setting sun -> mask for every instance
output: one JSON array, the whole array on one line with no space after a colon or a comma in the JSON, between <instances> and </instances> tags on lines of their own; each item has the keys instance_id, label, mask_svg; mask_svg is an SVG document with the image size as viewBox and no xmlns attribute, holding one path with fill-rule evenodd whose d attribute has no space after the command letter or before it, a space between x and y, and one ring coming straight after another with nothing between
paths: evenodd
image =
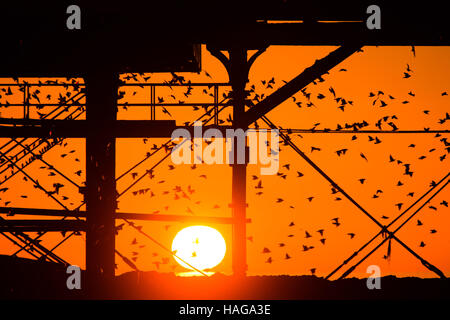
<instances>
[{"instance_id":1,"label":"setting sun","mask_svg":"<svg viewBox=\"0 0 450 320\"><path fill-rule=\"evenodd\" d=\"M172 249L176 255L175 260L183 267L193 270L192 266L200 270L210 269L216 266L221 262L225 255L226 249L226 244L224 239L220 232L213 228L205 226L191 226L183 229L177 233L172 243Z\"/></svg>"}]
</instances>

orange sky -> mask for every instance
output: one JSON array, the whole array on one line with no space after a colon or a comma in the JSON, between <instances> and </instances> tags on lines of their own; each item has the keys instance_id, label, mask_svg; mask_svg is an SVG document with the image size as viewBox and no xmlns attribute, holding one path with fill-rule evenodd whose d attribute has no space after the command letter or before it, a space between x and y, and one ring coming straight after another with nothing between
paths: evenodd
<instances>
[{"instance_id":1,"label":"orange sky","mask_svg":"<svg viewBox=\"0 0 450 320\"><path fill-rule=\"evenodd\" d=\"M286 180L276 176L259 176L259 166L248 165L248 216L253 221L248 226L248 268L249 274L309 274L312 267L318 276L325 276L363 244L379 231L377 226L341 195L332 195L329 183L288 147L282 147L280 158L280 172L287 175ZM436 130L448 130L450 122L438 123L450 109L448 105L450 97L440 94L450 89L450 47L416 47L416 58L409 47L364 47L364 52L355 54L324 76L324 82L306 87L314 107L306 107L308 101L300 92L294 96L303 103L300 109L291 98L268 114L269 119L282 128L313 128L335 128L339 124L367 121L371 125L365 129L376 129L375 124L380 118L396 116L395 124L401 130L430 128ZM400 213L395 204L403 203L402 210L427 191L432 180L438 181L448 173L448 157L440 162L440 157L447 153L443 143L434 134L370 134L383 142L376 144L369 140L369 134L358 134L357 139L352 141L352 134L293 134L292 139L308 156L369 212L386 224ZM198 165L194 171L187 165L176 166L176 170L169 170L170 158L155 170L155 179L146 178L119 199L119 212L186 214L189 207L195 215L230 216L231 188L231 168L227 165ZM449 209L440 203L444 200L450 201L450 189L445 189L397 234L400 239L446 274L450 276L450 236L447 230L450 225ZM254 84L258 93L267 95L320 58L332 51L334 47L289 47L273 46L258 58L251 70L249 86ZM367 265L378 264L383 275L434 277L421 263L393 241L391 261L383 259L387 248L386 244L357 268L352 276L365 277ZM155 270L155 263L169 255L129 227L125 226L117 238L117 249L128 257L137 256L136 264L142 270ZM79 184L85 180L84 140L68 138L66 146L56 146L43 158ZM0 194L0 207L10 200L8 206L63 209L58 204L24 180L21 173L0 187L9 187L8 191ZM117 176L142 159L154 144L162 144L166 139L117 139ZM59 198L70 209L76 208L82 199L73 185L56 176L48 176L49 170L39 168L44 165L36 161L25 170L50 190L55 182L63 183ZM179 73L193 82L228 82L227 74L220 63L203 48L202 68L212 75ZM138 222L144 230L169 247L176 232L188 224L152 222ZM84 267L84 236L72 238L54 251L71 263ZM172 102L171 94L184 101L213 101L201 93L204 88L198 88L188 100L180 90L157 89L157 96L164 96L166 102ZM201 116L202 110L193 112L191 108L167 107L178 125ZM119 109L118 119L150 119L150 108ZM130 87L121 101L149 101L149 88ZM190 199L175 200L173 188L180 185L186 191L189 184L195 190ZM354 102L341 111L329 90L332 86L338 96ZM41 243L50 248L62 239L59 233L45 235ZM141 175L162 157L162 152L133 171ZM3 236L0 240L1 254L10 254L17 249ZM231 246L223 262L216 270L227 273L231 272ZM412 177L404 175L404 166L389 162L389 155L411 165ZM159 266L162 272L183 271L171 257L169 264ZM21 116L22 109L0 108L1 117ZM368 94L380 91L385 94L379 97L389 105L381 109ZM119 193L134 181L130 173L117 183ZM160 82L171 79L170 74L152 74L148 82ZM1 92L0 102L21 100L20 92L10 97ZM117 274L131 270L116 256ZM216 226L230 243L230 226ZM275 77L274 89L267 88L260 82ZM150 193L133 195L133 191L148 188L156 195L151 198ZM257 196L255 187L262 179L263 195ZM325 245L320 244L318 229L324 229ZM402 78L408 64L412 70L410 79ZM156 119L171 119L158 109ZM338 216L342 225L335 227L330 221ZM338 157L335 150L348 149L345 155ZM311 251L303 252L302 245L315 246ZM377 199L371 198L379 188L383 191ZM134 238L145 248L130 244ZM262 254L263 247L268 247L272 253ZM311 153L311 145L322 149ZM46 96L45 89L41 89L41 99ZM314 236L306 240L305 231ZM225 112L220 118L225 120L229 113ZM316 98L319 93L325 95L324 99ZM283 198L284 202L276 203L276 198ZM284 260L286 252L293 258ZM305 175L297 179L297 171ZM273 263L265 263L270 255ZM347 233L356 233L352 240ZM74 173L82 169L81 177ZM421 220L422 226L417 226L417 219ZM419 248L421 240L427 245ZM282 166L290 163L290 170ZM436 229L437 233L431 234L430 229ZM51 100L56 96L54 87ZM360 157L362 152L369 161ZM199 178L204 173L208 179ZM25 79L33 83L37 79ZM404 185L397 186L399 179ZM414 197L406 196L413 191ZM3 79L4 84L12 79ZM383 129L390 130L385 123Z\"/></svg>"}]
</instances>

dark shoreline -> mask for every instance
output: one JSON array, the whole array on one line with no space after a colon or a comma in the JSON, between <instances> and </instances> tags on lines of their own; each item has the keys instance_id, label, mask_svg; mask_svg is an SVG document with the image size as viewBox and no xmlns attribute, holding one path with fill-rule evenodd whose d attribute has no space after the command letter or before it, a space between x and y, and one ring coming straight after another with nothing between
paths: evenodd
<instances>
[{"instance_id":1,"label":"dark shoreline","mask_svg":"<svg viewBox=\"0 0 450 320\"><path fill-rule=\"evenodd\" d=\"M351 278L342 280L331 281L313 276L250 276L243 278L216 274L208 278L200 277L178 277L171 273L143 272L131 272L116 276L114 280L105 285L104 290L94 295L85 291L84 272L82 272L82 290L68 290L66 286L67 275L64 266L47 263L42 263L32 260L0 256L0 299L14 300L19 299L54 299L58 300L75 299L176 300L417 300L433 300L450 299L450 279L430 278L424 279L412 277L404 278L398 278L394 276L381 277L381 289L369 290L366 285L366 279Z\"/></svg>"}]
</instances>

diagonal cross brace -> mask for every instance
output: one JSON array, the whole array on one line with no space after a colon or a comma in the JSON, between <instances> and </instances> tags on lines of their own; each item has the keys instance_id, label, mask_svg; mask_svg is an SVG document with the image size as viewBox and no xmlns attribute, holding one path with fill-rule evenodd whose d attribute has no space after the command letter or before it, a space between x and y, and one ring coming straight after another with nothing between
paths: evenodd
<instances>
[{"instance_id":1,"label":"diagonal cross brace","mask_svg":"<svg viewBox=\"0 0 450 320\"><path fill-rule=\"evenodd\" d=\"M316 61L313 65L306 69L300 74L280 88L255 105L255 107L247 111L239 121L239 127L247 127L293 95L315 80L319 78L340 63L353 54L361 49L362 45L343 45L325 57Z\"/></svg>"},{"instance_id":2,"label":"diagonal cross brace","mask_svg":"<svg viewBox=\"0 0 450 320\"><path fill-rule=\"evenodd\" d=\"M286 143L292 148L319 173L327 180L351 202L383 230L387 229L366 210L348 194L338 185L322 170L305 154L293 143L289 137L284 134L280 132L280 136L283 140ZM394 233L389 233L390 237L395 240L415 257L421 261L421 263L431 271L435 273L442 278L446 278L442 271L437 268L421 257L393 234ZM272 128L277 129L277 128L266 116L262 116L263 121Z\"/></svg>"},{"instance_id":3,"label":"diagonal cross brace","mask_svg":"<svg viewBox=\"0 0 450 320\"><path fill-rule=\"evenodd\" d=\"M339 279L342 279L349 275L359 265L364 261L371 255L376 251L397 232L411 219L420 211L422 210L424 206L428 203L441 191L450 183L450 180L446 180L448 181L442 186L412 214L398 227L392 232L387 231L389 236L385 238L373 249L354 265L351 267L340 276ZM444 279L446 278L442 271L437 268L433 265L423 259L413 251L404 245L405 244L397 239L398 242L403 246L413 255L420 260L423 265L440 276L440 277ZM325 278L328 278L341 267L351 259L348 259L338 268L331 274ZM369 242L369 243L373 240L378 237L381 232L374 237ZM443 180L447 179L449 174L438 183L439 185ZM387 229L393 222L391 222ZM433 187L429 192L434 189ZM363 246L364 248L367 244ZM358 252L362 250L361 248Z\"/></svg>"},{"instance_id":4,"label":"diagonal cross brace","mask_svg":"<svg viewBox=\"0 0 450 320\"><path fill-rule=\"evenodd\" d=\"M67 265L69 264L64 260L40 244L40 242L33 239L26 234L22 232L18 231L13 234L16 239L23 243L23 245L17 242L12 238L6 235L5 233L1 232L1 234L25 251L34 257L38 259L46 259L53 262L61 263ZM41 257L34 254L33 251L36 251ZM4 220L1 216L0 221ZM14 257L17 254L13 254Z\"/></svg>"},{"instance_id":5,"label":"diagonal cross brace","mask_svg":"<svg viewBox=\"0 0 450 320\"><path fill-rule=\"evenodd\" d=\"M116 180L120 179L133 169L135 168L149 158L151 156L146 156L144 159L139 162L134 166L118 177ZM72 233L66 237L61 241L53 248L47 251L49 252L44 256L46 256L53 253L52 251L62 243L75 234L73 233ZM66 209L67 212L75 212L75 217L79 217L76 213L78 213L80 208L86 203L84 202L72 211ZM120 257L129 265L129 260L125 257L122 255L116 249L116 254ZM158 151L163 148L163 146L168 144L171 140L169 140L158 149L158 150L151 154L152 155ZM201 117L196 120L197 121L201 120L205 115L210 115L210 112L205 112ZM45 234L45 231L38 236L34 239L31 240L35 241L38 240L41 236ZM219 110L216 112L220 113L223 109L224 111L225 106L224 106ZM19 251L15 253L15 255L25 248L21 247ZM214 115L208 119L206 123L210 121L214 116ZM148 170L145 175L142 176L139 180L146 176L148 174ZM163 161L159 161L152 169L162 162ZM223 102L227 99L224 99L220 102ZM163 160L167 158L167 156L162 159ZM63 221L65 218L64 216Z\"/></svg>"},{"instance_id":6,"label":"diagonal cross brace","mask_svg":"<svg viewBox=\"0 0 450 320\"><path fill-rule=\"evenodd\" d=\"M324 279L328 279L332 276L338 271L345 265L347 264L354 258L371 243L381 235L391 226L399 219L426 197L429 194L439 185L446 179L450 176L450 172L448 174L426 192L413 203L398 216L387 225L386 225L385 229L382 229L359 249L353 253L350 257L346 259ZM432 196L412 215L400 226L400 228L410 219L427 203L435 196ZM349 274L353 270L356 266L351 268L352 270L347 270L341 278ZM360 262L356 263L359 264L367 258L372 252L365 256ZM377 248L383 244L383 241ZM375 251L376 249L372 250Z\"/></svg>"},{"instance_id":7,"label":"diagonal cross brace","mask_svg":"<svg viewBox=\"0 0 450 320\"><path fill-rule=\"evenodd\" d=\"M81 187L71 179L67 177L67 176L57 169L52 165L43 159L42 155L36 155L28 146L23 144L15 138L12 138L13 141L20 146L35 158L37 159L49 167L49 169L54 171L57 173L72 184L78 189Z\"/></svg>"}]
</instances>

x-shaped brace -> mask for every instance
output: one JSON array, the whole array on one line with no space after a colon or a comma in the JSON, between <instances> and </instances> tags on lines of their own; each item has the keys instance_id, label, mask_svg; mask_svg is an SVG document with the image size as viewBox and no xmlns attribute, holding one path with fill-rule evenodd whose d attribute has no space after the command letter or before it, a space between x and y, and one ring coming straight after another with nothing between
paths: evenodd
<instances>
[{"instance_id":1,"label":"x-shaped brace","mask_svg":"<svg viewBox=\"0 0 450 320\"><path fill-rule=\"evenodd\" d=\"M320 174L327 180L331 183L331 185L347 198L351 202L375 223L379 226L381 230L379 234L385 233L387 232L389 236L385 238L383 243L389 239L394 239L403 247L415 257L421 261L421 263L431 271L435 273L442 278L446 278L442 271L424 259L409 247L394 234L397 230L394 232L389 232L389 230L375 218L357 202L346 192L320 168L304 153L298 148L286 134L280 132L280 136L284 142L288 145L295 151L309 164ZM260 117L270 128L275 129L279 129L265 116ZM352 259L357 254L353 254L348 260L348 261ZM354 270L351 269L345 276ZM328 275L327 279L330 277Z\"/></svg>"},{"instance_id":2,"label":"x-shaped brace","mask_svg":"<svg viewBox=\"0 0 450 320\"><path fill-rule=\"evenodd\" d=\"M381 243L380 243L372 250L354 265L344 272L339 279L345 278L347 276L360 264L365 260L379 248L387 241L393 238L393 235L397 232L410 220L429 202L442 190L450 183L450 179L442 186L412 214L397 228L391 232L388 228L392 225L425 197L450 176L450 173L446 173L448 174L443 178L436 184L432 187L409 207L404 211L395 219L381 229L379 233L378 233L358 250L356 251L338 267L329 274L326 278L327 280L342 267L355 257L360 252L366 247L380 235L384 238ZM413 255L417 257L426 267L437 274L442 278L446 278L444 274L437 268L416 254L414 252Z\"/></svg>"}]
</instances>

